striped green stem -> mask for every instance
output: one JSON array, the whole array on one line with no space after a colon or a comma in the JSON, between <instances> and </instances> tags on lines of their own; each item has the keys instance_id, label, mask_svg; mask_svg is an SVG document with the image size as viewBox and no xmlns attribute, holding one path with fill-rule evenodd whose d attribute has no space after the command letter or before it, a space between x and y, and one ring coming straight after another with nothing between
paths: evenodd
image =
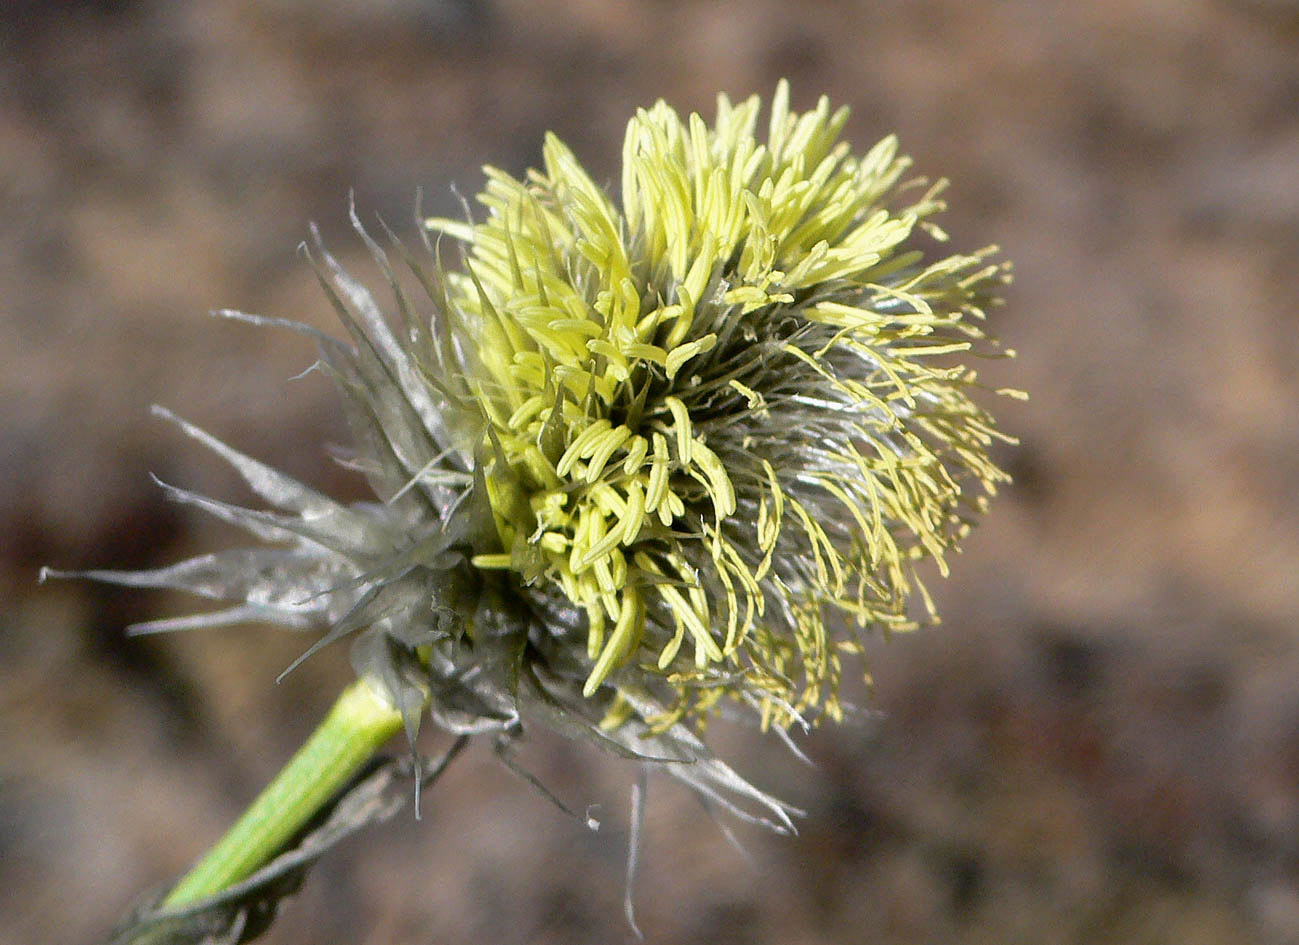
<instances>
[{"instance_id":1,"label":"striped green stem","mask_svg":"<svg viewBox=\"0 0 1299 945\"><path fill-rule=\"evenodd\" d=\"M367 682L358 679L342 693L326 717L307 741L225 835L208 852L174 887L162 904L163 908L178 908L216 894L242 880L267 863L319 811L384 744L403 728L402 714L378 696Z\"/></svg>"}]
</instances>

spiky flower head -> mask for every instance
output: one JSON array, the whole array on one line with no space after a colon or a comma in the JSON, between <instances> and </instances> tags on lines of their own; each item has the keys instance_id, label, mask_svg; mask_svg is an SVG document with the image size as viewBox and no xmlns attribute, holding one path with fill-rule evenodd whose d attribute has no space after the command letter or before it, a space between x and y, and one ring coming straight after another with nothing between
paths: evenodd
<instances>
[{"instance_id":1,"label":"spiky flower head","mask_svg":"<svg viewBox=\"0 0 1299 945\"><path fill-rule=\"evenodd\" d=\"M987 455L997 433L962 354L995 352L980 325L1008 271L987 250L936 257L943 182L903 181L909 165L891 136L860 157L839 139L848 109L791 113L783 81L762 134L757 97L735 104L722 95L713 127L659 103L630 121L623 148L620 200L596 183L559 138L546 137L542 167L520 180L488 167L483 221L426 220L425 260L392 243L422 290L413 302L382 248L360 231L390 283L401 330L393 332L374 298L322 249L316 267L353 344L318 336L322 366L337 379L358 437L353 463L368 476L382 504L344 507L186 427L234 462L257 492L283 513L247 511L171 490L281 546L207 556L157 572L100 575L129 583L178 586L238 603L234 609L163 627L252 619L330 628L322 643L366 627L356 649L358 668L383 682L397 704L416 706L432 691L435 718L460 731L536 717L639 755L700 761L669 769L709 793L740 792L783 817L784 809L708 758L694 731L722 698L756 711L764 725L837 716L842 657L860 652L863 631L910 627L929 604L919 571L944 562L1004 476ZM462 246L460 267L441 263L454 241Z\"/></svg>"}]
</instances>

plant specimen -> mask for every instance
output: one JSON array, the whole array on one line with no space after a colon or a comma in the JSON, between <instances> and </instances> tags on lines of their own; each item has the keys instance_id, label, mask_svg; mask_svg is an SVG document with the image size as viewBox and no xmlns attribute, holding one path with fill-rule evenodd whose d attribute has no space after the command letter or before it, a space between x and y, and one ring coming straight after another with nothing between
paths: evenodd
<instances>
[{"instance_id":1,"label":"plant specimen","mask_svg":"<svg viewBox=\"0 0 1299 945\"><path fill-rule=\"evenodd\" d=\"M906 629L935 616L920 571L947 572L947 557L1006 478L988 454L999 434L967 357L998 354L982 323L1009 274L992 247L942 256L942 183L912 178L892 136L858 157L839 137L848 113L826 102L796 115L782 81L761 134L759 100L720 100L713 125L658 102L627 125L618 200L595 182L560 139L546 137L542 167L520 180L488 167L480 220L422 220L417 248L354 223L387 283L382 303L317 243L308 255L347 335L341 341L296 323L229 312L230 318L304 332L319 346L319 368L336 382L356 440L345 462L368 480L377 501L344 506L176 419L182 430L230 462L270 509L244 509L167 485L167 495L246 529L259 543L146 572L91 571L86 576L133 586L179 588L230 606L142 626L146 632L256 621L321 632L303 658L347 636L358 676L316 735L227 837L160 901L124 927L122 942L166 934L246 936L268 920L277 897L266 891L304 865L302 827L359 795L369 758L400 730L413 740L423 717L459 737L490 732L505 743L531 725L546 726L663 770L732 814L788 830L794 809L760 790L707 749L705 723L724 707L776 732L842 718L839 683L870 633Z\"/></svg>"}]
</instances>

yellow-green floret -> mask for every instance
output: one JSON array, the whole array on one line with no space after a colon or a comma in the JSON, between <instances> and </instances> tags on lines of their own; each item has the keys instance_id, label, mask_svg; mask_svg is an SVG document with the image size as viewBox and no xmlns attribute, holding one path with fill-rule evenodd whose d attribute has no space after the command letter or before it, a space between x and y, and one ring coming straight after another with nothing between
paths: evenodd
<instances>
[{"instance_id":1,"label":"yellow-green floret","mask_svg":"<svg viewBox=\"0 0 1299 945\"><path fill-rule=\"evenodd\" d=\"M735 104L721 96L713 126L694 114L684 121L663 102L633 117L623 145L620 202L596 184L558 137L545 139L542 167L520 180L488 167L482 223L430 219L428 227L465 247L462 271L444 272L437 362L424 367L449 408L480 421L475 446L502 549L473 558L479 568L508 569L528 588L556 587L586 615L587 696L634 665L667 682L678 700L666 723L705 711L720 695L740 693L772 723L823 713L835 718L841 654L860 650L860 629L913 627L912 592L928 601L915 566L932 558L938 569L1004 475L988 457L994 422L971 398L977 379L959 357L974 346L992 352L979 323L1008 272L987 250L930 259L943 234L932 222L944 184L902 180L909 165L890 136L859 157L838 139L849 113L823 100L810 113L792 114L783 82L761 137L757 97Z\"/></svg>"}]
</instances>

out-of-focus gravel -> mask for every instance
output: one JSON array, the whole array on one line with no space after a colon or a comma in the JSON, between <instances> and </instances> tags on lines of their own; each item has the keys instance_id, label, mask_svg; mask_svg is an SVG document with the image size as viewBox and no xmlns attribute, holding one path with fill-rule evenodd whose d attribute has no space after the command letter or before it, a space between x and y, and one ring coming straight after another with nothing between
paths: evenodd
<instances>
[{"instance_id":1,"label":"out-of-focus gravel","mask_svg":"<svg viewBox=\"0 0 1299 945\"><path fill-rule=\"evenodd\" d=\"M365 269L345 219L349 190L366 217L408 222L419 187L427 210L455 214L486 160L517 173L538 159L542 131L558 131L601 176L613 178L626 117L658 97L710 115L715 92L768 94L784 74L804 108L823 92L855 109L847 135L862 147L895 130L923 172L951 176L949 228L959 246L1001 242L1019 277L993 327L1022 356L988 366L989 382L1030 389L1033 400L999 408L1024 445L1004 455L1017 477L938 591L946 625L876 647L874 720L805 739L813 770L751 732L717 732L737 766L810 812L792 841L740 830L753 865L733 851L694 803L668 782L654 782L638 903L651 942L840 943L1299 943L1299 56L1299 6L1291 0L970 4L949 0L787 3L410 0L127 0L46 4L18 0L0 18L0 942L78 943L100 938L137 892L175 875L225 826L305 734L349 673L343 648L319 655L277 687L272 681L305 641L251 627L170 639L123 639L126 622L180 611L188 602L75 584L35 585L40 564L148 566L234 540L229 533L164 504L148 474L217 495L241 496L234 478L147 413L157 401L341 497L360 497L358 482L329 462L323 444L345 438L325 382L292 377L313 359L301 340L206 318L221 305L329 324L296 246L314 219L335 251ZM425 799L424 815L356 839L315 873L266 942L605 943L629 938L620 907L629 771L580 747L540 737L526 755L531 768L572 804L599 803L604 829L589 834L476 749Z\"/></svg>"}]
</instances>

